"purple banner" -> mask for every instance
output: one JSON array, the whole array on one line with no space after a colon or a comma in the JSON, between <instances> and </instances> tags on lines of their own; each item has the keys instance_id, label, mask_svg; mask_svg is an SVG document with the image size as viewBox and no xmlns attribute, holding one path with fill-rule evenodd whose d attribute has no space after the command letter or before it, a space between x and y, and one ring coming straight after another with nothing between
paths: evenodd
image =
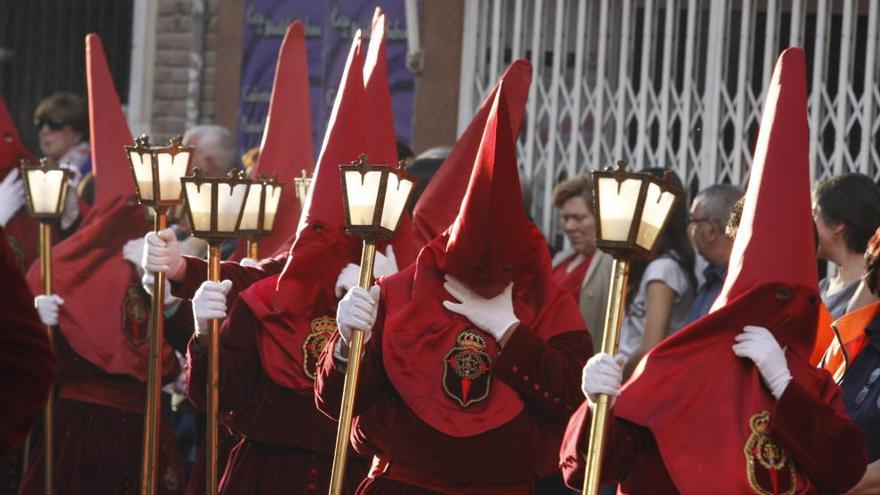
<instances>
[{"instance_id":1,"label":"purple banner","mask_svg":"<svg viewBox=\"0 0 880 495\"><path fill-rule=\"evenodd\" d=\"M245 6L239 118L236 143L239 155L260 144L268 109L278 52L287 26L296 19L303 22L307 41L314 150L316 156L320 151L324 133L352 38L357 29L361 28L366 40L369 36L372 17L376 6L383 8L387 18L386 44L395 126L399 140L407 144L410 140L414 84L413 76L405 67L407 49L404 0L364 0L328 1L302 0L247 0Z\"/></svg>"}]
</instances>

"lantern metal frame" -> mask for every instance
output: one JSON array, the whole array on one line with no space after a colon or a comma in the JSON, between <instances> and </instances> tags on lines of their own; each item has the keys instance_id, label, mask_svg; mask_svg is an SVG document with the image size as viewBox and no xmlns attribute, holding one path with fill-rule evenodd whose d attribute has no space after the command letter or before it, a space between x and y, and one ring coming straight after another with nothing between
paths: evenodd
<instances>
[{"instance_id":1,"label":"lantern metal frame","mask_svg":"<svg viewBox=\"0 0 880 495\"><path fill-rule=\"evenodd\" d=\"M666 192L671 193L675 196L670 207L670 214L666 215L663 223L659 228L660 233L664 232L675 208L682 195L682 191L672 183L672 173L667 171L662 178L650 173L629 171L625 160L619 160L614 167L609 167L604 171L592 171L592 180L594 185L593 204L593 213L596 218L596 242L599 249L610 254L616 258L635 259L648 259L652 258L662 236L658 234L649 250L644 248L636 242L641 221L646 205L647 192L650 184L655 184L660 188L661 194ZM632 179L640 181L640 189L630 225L626 241L618 241L604 240L602 236L601 205L601 200L598 188L599 180L609 178L615 180L619 188L624 181Z\"/></svg>"},{"instance_id":2,"label":"lantern metal frame","mask_svg":"<svg viewBox=\"0 0 880 495\"><path fill-rule=\"evenodd\" d=\"M211 188L210 230L201 230L196 228L189 199L186 202L186 212L190 225L190 229L193 236L205 239L210 243L218 243L224 239L239 237L238 227L239 227L250 190L250 184L251 180L247 178L244 172L239 170L230 170L226 177L205 177L199 168L195 168L191 176L181 178L183 196L186 198L186 190L187 184L194 184L199 191L204 185ZM232 190L239 185L246 185L245 195L242 201L241 207L238 212L235 224L235 228L228 232L218 231L219 189L220 184L228 184Z\"/></svg>"},{"instance_id":3,"label":"lantern metal frame","mask_svg":"<svg viewBox=\"0 0 880 495\"><path fill-rule=\"evenodd\" d=\"M274 229L274 224L277 218L277 209L276 215L272 220L272 225L267 226L265 217L266 213L267 192L269 186L279 189L279 194L283 195L285 191L282 183L274 176L268 179L265 175L261 175L258 179L252 179L242 212L241 218L244 218L247 201L253 191L254 186L259 186L260 192L259 208L257 214L257 218L256 227L252 229L237 229L238 237L259 238L269 235Z\"/></svg>"},{"instance_id":4,"label":"lantern metal frame","mask_svg":"<svg viewBox=\"0 0 880 495\"><path fill-rule=\"evenodd\" d=\"M413 200L412 192L418 182L418 178L406 173L404 169L405 161L401 161L395 166L369 163L366 154L361 154L358 159L351 163L339 165L340 177L342 188L345 219L345 231L366 240L376 241L381 240L389 240L393 238L403 217L409 209ZM345 179L347 172L359 172L362 182L367 173L379 170L382 173L378 187L375 205L373 209L373 217L370 225L352 225L350 219L351 218L349 201L347 190L347 183ZM381 224L387 191L388 179L389 174L393 174L398 177L399 182L407 180L413 183L413 187L392 230L381 226Z\"/></svg>"},{"instance_id":5,"label":"lantern metal frame","mask_svg":"<svg viewBox=\"0 0 880 495\"><path fill-rule=\"evenodd\" d=\"M175 157L181 153L189 153L186 169L182 177L191 175L193 168L193 158L195 147L184 145L182 136L178 135L170 139L167 146L151 145L147 135L143 134L136 139L134 146L128 145L124 147L128 161L130 171L134 180L139 204L155 208L168 208L178 205L183 201L184 193L182 187L178 198L162 200L160 183L159 179L158 158L159 154L169 154L173 163ZM151 173L152 199L144 199L140 184L131 157L131 153L135 153L140 157L147 155L151 156L150 167Z\"/></svg>"},{"instance_id":6,"label":"lantern metal frame","mask_svg":"<svg viewBox=\"0 0 880 495\"><path fill-rule=\"evenodd\" d=\"M21 178L24 182L28 210L33 218L41 222L59 219L63 212L67 197L70 188L68 184L71 174L69 169L60 167L56 165L52 165L46 156L39 159L39 164L35 164L31 161L23 158L20 163L20 170ZM58 195L58 202L53 213L39 213L35 210L29 174L31 171L40 171L45 173L59 171L63 174L60 184L62 184L61 190Z\"/></svg>"}]
</instances>

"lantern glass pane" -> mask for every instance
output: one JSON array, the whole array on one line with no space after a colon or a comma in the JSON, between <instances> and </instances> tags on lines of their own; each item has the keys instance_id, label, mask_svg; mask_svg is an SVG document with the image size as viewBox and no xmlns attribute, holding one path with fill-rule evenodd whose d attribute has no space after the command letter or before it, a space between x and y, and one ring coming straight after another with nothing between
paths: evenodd
<instances>
[{"instance_id":1,"label":"lantern glass pane","mask_svg":"<svg viewBox=\"0 0 880 495\"><path fill-rule=\"evenodd\" d=\"M675 199L675 195L669 192L664 192L656 183L649 183L646 196L645 203L637 236L636 243L644 249L649 250L652 248L666 219L670 212Z\"/></svg>"},{"instance_id":2,"label":"lantern glass pane","mask_svg":"<svg viewBox=\"0 0 880 495\"><path fill-rule=\"evenodd\" d=\"M377 201L378 191L382 174L381 170L371 170L364 174L357 171L346 171L344 174L349 211L349 225L354 226L371 226Z\"/></svg>"},{"instance_id":3,"label":"lantern glass pane","mask_svg":"<svg viewBox=\"0 0 880 495\"><path fill-rule=\"evenodd\" d=\"M242 230L255 230L260 229L259 220L259 213L261 197L261 192L263 188L263 184L259 183L254 183L250 184L250 190L244 208L239 228Z\"/></svg>"},{"instance_id":4,"label":"lantern glass pane","mask_svg":"<svg viewBox=\"0 0 880 495\"><path fill-rule=\"evenodd\" d=\"M391 231L395 229L406 205L414 184L412 181L405 178L401 180L398 176L392 173L388 175L388 179L384 206L380 226Z\"/></svg>"},{"instance_id":5,"label":"lantern glass pane","mask_svg":"<svg viewBox=\"0 0 880 495\"><path fill-rule=\"evenodd\" d=\"M610 177L602 177L598 179L599 212L601 235L601 240L608 241L626 242L634 217L642 182L638 179L627 179L622 182Z\"/></svg>"},{"instance_id":6,"label":"lantern glass pane","mask_svg":"<svg viewBox=\"0 0 880 495\"><path fill-rule=\"evenodd\" d=\"M186 175L189 152L182 152L175 155L164 152L158 153L158 168L161 201L176 201L180 198L181 188L180 178Z\"/></svg>"},{"instance_id":7,"label":"lantern glass pane","mask_svg":"<svg viewBox=\"0 0 880 495\"><path fill-rule=\"evenodd\" d=\"M134 151L130 151L129 156L134 172L136 182L139 193L142 200L153 201L153 182L151 162L151 156L148 152L141 155Z\"/></svg>"},{"instance_id":8,"label":"lantern glass pane","mask_svg":"<svg viewBox=\"0 0 880 495\"><path fill-rule=\"evenodd\" d=\"M220 183L218 186L218 213L217 232L230 234L236 232L238 220L248 193L249 184L243 183L232 186L226 183Z\"/></svg>"},{"instance_id":9,"label":"lantern glass pane","mask_svg":"<svg viewBox=\"0 0 880 495\"><path fill-rule=\"evenodd\" d=\"M281 193L283 188L270 184L265 187L267 187L265 201L265 209L263 230L270 231L274 229L274 223L280 202Z\"/></svg>"},{"instance_id":10,"label":"lantern glass pane","mask_svg":"<svg viewBox=\"0 0 880 495\"><path fill-rule=\"evenodd\" d=\"M295 184L297 197L299 201L301 207L304 207L306 200L311 188L311 178L295 178Z\"/></svg>"},{"instance_id":11,"label":"lantern glass pane","mask_svg":"<svg viewBox=\"0 0 880 495\"><path fill-rule=\"evenodd\" d=\"M193 223L192 227L194 231L203 232L207 232L211 230L211 190L212 188L210 184L198 184L188 181L185 185L186 200L191 214Z\"/></svg>"},{"instance_id":12,"label":"lantern glass pane","mask_svg":"<svg viewBox=\"0 0 880 495\"><path fill-rule=\"evenodd\" d=\"M64 181L64 172L61 170L28 170L28 184L35 214L57 214L63 205L63 194L66 190L67 185Z\"/></svg>"}]
</instances>

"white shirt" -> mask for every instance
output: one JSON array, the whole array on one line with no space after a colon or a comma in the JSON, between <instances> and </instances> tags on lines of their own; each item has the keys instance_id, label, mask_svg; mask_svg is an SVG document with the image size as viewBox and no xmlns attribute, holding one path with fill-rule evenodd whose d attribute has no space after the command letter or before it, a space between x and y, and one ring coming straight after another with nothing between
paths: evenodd
<instances>
[{"instance_id":1,"label":"white shirt","mask_svg":"<svg viewBox=\"0 0 880 495\"><path fill-rule=\"evenodd\" d=\"M644 335L646 308L646 289L649 282L656 281L661 281L671 288L676 294L673 304L668 325L665 336L669 336L687 324L690 308L693 302L694 292L691 287L687 275L677 261L670 256L664 255L650 262L646 268L636 294L631 304L627 307L621 329L621 333L619 351L628 359L641 343Z\"/></svg>"}]
</instances>

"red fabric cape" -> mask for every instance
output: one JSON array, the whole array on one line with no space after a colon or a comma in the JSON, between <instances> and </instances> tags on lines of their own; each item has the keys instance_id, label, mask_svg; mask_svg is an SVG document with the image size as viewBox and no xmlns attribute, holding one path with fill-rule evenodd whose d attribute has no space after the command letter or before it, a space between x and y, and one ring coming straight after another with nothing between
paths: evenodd
<instances>
[{"instance_id":1,"label":"red fabric cape","mask_svg":"<svg viewBox=\"0 0 880 495\"><path fill-rule=\"evenodd\" d=\"M498 378L493 378L486 399L463 408L443 391L445 356L456 344L456 337L461 330L476 328L466 317L451 312L442 306L443 300L455 300L443 288L444 274L440 267L444 258L448 236L444 234L423 249L414 266L380 281L382 304L386 311L382 335L382 353L385 370L395 388L410 409L424 422L441 432L454 437L470 437L501 426L516 418L523 408L523 402L518 393ZM585 325L573 297L551 281L551 261L540 233L533 225L532 230L533 239L523 241L536 247L521 258L518 266L514 266L514 312L523 324L518 331L532 331L545 340L569 331L585 331ZM499 348L492 337L478 330L485 337L489 345L485 352L494 360Z\"/></svg>"},{"instance_id":2,"label":"red fabric cape","mask_svg":"<svg viewBox=\"0 0 880 495\"><path fill-rule=\"evenodd\" d=\"M296 250L290 256L283 280L279 282L280 274L255 283L239 295L259 320L261 324L257 332L257 345L264 371L274 383L305 395L312 394L314 382L305 372L305 358L303 345L310 333L311 323L315 318L328 317L335 319L338 300L334 291L338 274L345 265L357 259L360 254L360 242L336 229L315 228L311 226L300 233ZM314 368L310 372L314 377Z\"/></svg>"},{"instance_id":3,"label":"red fabric cape","mask_svg":"<svg viewBox=\"0 0 880 495\"><path fill-rule=\"evenodd\" d=\"M25 204L9 221L5 227L7 238L20 268L24 272L38 256L39 247L38 232L39 224L30 215ZM0 96L0 181L4 180L8 173L19 166L21 159L27 159L33 162L35 158L22 144L19 136L3 99Z\"/></svg>"},{"instance_id":4,"label":"red fabric cape","mask_svg":"<svg viewBox=\"0 0 880 495\"><path fill-rule=\"evenodd\" d=\"M750 435L749 418L763 411L775 412L775 400L762 382L757 368L750 361L737 357L731 350L735 337L745 325L757 325L772 329L781 347L789 346L787 354L795 353L806 363L810 347L801 345L814 334L819 311L816 287L796 287L780 284L767 284L749 290L719 309L698 320L667 339L646 355L636 373L624 387L614 409L615 415L651 429L666 467L680 493L704 493L710 487L724 487L731 493L751 493L743 450ZM794 381L819 397L824 371L806 366L790 367ZM674 400L670 400L669 391L675 391ZM791 299L784 300L785 294L791 294Z\"/></svg>"},{"instance_id":5,"label":"red fabric cape","mask_svg":"<svg viewBox=\"0 0 880 495\"><path fill-rule=\"evenodd\" d=\"M134 267L121 256L122 247L130 239L144 235L149 229L142 207L137 204L133 197L120 198L116 201L106 201L94 206L75 234L52 248L53 290L66 301L59 311L59 329L77 354L108 373L128 375L145 382L149 353L149 341L136 345L123 334L123 316L126 288L132 284ZM163 375L167 377L177 369L177 361L174 357L172 348L166 343L163 349ZM40 265L38 260L27 273L28 284L35 294L41 294Z\"/></svg>"}]
</instances>

